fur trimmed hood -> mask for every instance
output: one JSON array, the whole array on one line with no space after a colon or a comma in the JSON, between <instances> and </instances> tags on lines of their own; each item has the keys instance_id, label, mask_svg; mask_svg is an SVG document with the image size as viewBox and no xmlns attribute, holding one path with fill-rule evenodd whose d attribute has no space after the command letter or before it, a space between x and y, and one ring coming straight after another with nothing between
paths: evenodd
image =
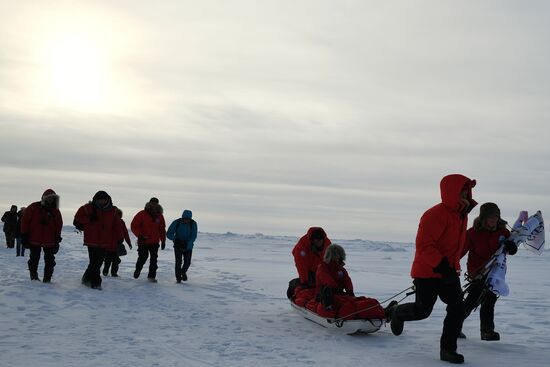
<instances>
[{"instance_id":1,"label":"fur trimmed hood","mask_svg":"<svg viewBox=\"0 0 550 367\"><path fill-rule=\"evenodd\" d=\"M340 259L343 263L346 259L346 255L345 251L342 246L341 246L337 244L331 244L331 245L327 247L323 260L326 264L329 264L334 261Z\"/></svg>"}]
</instances>

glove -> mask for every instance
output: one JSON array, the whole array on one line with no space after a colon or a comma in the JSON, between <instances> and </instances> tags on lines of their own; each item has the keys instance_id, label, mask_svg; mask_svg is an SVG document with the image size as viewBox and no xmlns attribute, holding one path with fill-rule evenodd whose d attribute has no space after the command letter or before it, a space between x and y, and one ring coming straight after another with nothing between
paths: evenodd
<instances>
[{"instance_id":1,"label":"glove","mask_svg":"<svg viewBox=\"0 0 550 367\"><path fill-rule=\"evenodd\" d=\"M514 255L516 254L518 249L517 246L514 241L508 239L504 241L503 242L504 250L507 254Z\"/></svg>"},{"instance_id":2,"label":"glove","mask_svg":"<svg viewBox=\"0 0 550 367\"><path fill-rule=\"evenodd\" d=\"M81 223L75 220L74 219L73 224L77 230L82 231L84 230L84 225Z\"/></svg>"},{"instance_id":3,"label":"glove","mask_svg":"<svg viewBox=\"0 0 550 367\"><path fill-rule=\"evenodd\" d=\"M528 219L528 212L526 211L520 211L518 219L519 220L523 223L527 221Z\"/></svg>"},{"instance_id":4,"label":"glove","mask_svg":"<svg viewBox=\"0 0 550 367\"><path fill-rule=\"evenodd\" d=\"M437 273L441 274L444 279L450 279L458 276L454 269L450 267L447 257L443 257L443 258L439 264L432 270L436 273Z\"/></svg>"},{"instance_id":5,"label":"glove","mask_svg":"<svg viewBox=\"0 0 550 367\"><path fill-rule=\"evenodd\" d=\"M53 254L57 254L60 248L60 246L58 242L53 248Z\"/></svg>"},{"instance_id":6,"label":"glove","mask_svg":"<svg viewBox=\"0 0 550 367\"><path fill-rule=\"evenodd\" d=\"M165 248L165 241L162 241L161 244L161 250L164 250Z\"/></svg>"}]
</instances>

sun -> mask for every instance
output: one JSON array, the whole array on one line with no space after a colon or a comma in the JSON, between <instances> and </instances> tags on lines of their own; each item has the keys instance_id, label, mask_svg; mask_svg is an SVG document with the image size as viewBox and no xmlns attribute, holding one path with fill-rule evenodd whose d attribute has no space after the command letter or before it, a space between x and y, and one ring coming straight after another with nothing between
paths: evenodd
<instances>
[{"instance_id":1,"label":"sun","mask_svg":"<svg viewBox=\"0 0 550 367\"><path fill-rule=\"evenodd\" d=\"M89 110L100 109L108 103L109 85L109 75L106 60L106 56L98 42L83 34L73 33L62 36L51 44L49 54L49 79L53 97L58 104L66 107Z\"/></svg>"}]
</instances>

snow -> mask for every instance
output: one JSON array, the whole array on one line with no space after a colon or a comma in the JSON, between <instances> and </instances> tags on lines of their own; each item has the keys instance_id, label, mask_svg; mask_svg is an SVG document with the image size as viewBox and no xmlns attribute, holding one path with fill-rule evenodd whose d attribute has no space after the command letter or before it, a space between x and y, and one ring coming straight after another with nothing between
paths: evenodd
<instances>
[{"instance_id":1,"label":"snow","mask_svg":"<svg viewBox=\"0 0 550 367\"><path fill-rule=\"evenodd\" d=\"M350 336L323 328L303 318L292 310L285 295L288 281L296 275L290 252L301 233L290 237L278 236L200 233L195 246L188 282L177 284L173 272L174 259L171 245L159 253L158 283L148 283L145 268L139 280L131 278L137 254L135 248L123 258L118 278L104 277L102 292L81 286L80 279L87 264L87 250L82 245L82 236L66 228L52 283L31 282L26 267L26 258L15 257L15 249L0 248L0 366L80 366L258 366L404 366L440 366L438 347L445 306L439 301L428 320L406 323L402 336L394 337L387 326L372 335ZM502 338L500 342L486 342L479 339L479 316L476 311L465 323L464 330L469 339L459 341L459 351L465 355L467 366L543 366L550 360L550 343L546 333L550 326L550 285L548 257L534 255L522 249L508 260L508 279L512 294L497 301L495 322ZM383 300L412 285L409 274L414 248L412 244L357 240L332 240L343 245L348 255L347 267L358 293Z\"/></svg>"}]
</instances>

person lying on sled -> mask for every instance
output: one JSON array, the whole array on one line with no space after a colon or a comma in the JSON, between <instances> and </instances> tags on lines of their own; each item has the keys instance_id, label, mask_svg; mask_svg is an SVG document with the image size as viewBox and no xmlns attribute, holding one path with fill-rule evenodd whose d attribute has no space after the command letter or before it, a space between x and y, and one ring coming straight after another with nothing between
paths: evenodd
<instances>
[{"instance_id":1,"label":"person lying on sled","mask_svg":"<svg viewBox=\"0 0 550 367\"><path fill-rule=\"evenodd\" d=\"M463 256L468 253L467 267L468 269L468 277L471 282L468 288L468 294L464 301L465 315L465 319L481 303L480 314L480 324L481 340L492 341L500 340L500 334L494 331L494 310L497 297L494 293L488 290L486 286L486 275L481 274L485 266L495 252L504 244L504 250L507 254L514 255L517 251L517 245L511 240L509 240L510 233L506 228L507 222L501 219L499 207L494 203L488 202L480 206L480 211L479 216L475 219L471 228L467 230L466 235L465 247L463 252ZM459 337L465 338L464 334L460 332Z\"/></svg>"},{"instance_id":2,"label":"person lying on sled","mask_svg":"<svg viewBox=\"0 0 550 367\"><path fill-rule=\"evenodd\" d=\"M344 250L340 245L332 244L326 250L322 261L319 265L316 272L316 298L319 303L316 309L316 313L323 317L334 318L354 319L377 318L384 318L384 312L377 300L371 298L361 297L355 297L352 281L345 267L346 254Z\"/></svg>"},{"instance_id":3,"label":"person lying on sled","mask_svg":"<svg viewBox=\"0 0 550 367\"><path fill-rule=\"evenodd\" d=\"M326 249L331 243L331 242L323 228L319 227L311 227L304 236L301 237L293 249L292 252L299 278L294 279L289 282L289 287L287 291L287 297L292 300L298 297L299 293L303 293L300 298L314 298L315 280L315 273L318 266L322 261Z\"/></svg>"}]
</instances>

